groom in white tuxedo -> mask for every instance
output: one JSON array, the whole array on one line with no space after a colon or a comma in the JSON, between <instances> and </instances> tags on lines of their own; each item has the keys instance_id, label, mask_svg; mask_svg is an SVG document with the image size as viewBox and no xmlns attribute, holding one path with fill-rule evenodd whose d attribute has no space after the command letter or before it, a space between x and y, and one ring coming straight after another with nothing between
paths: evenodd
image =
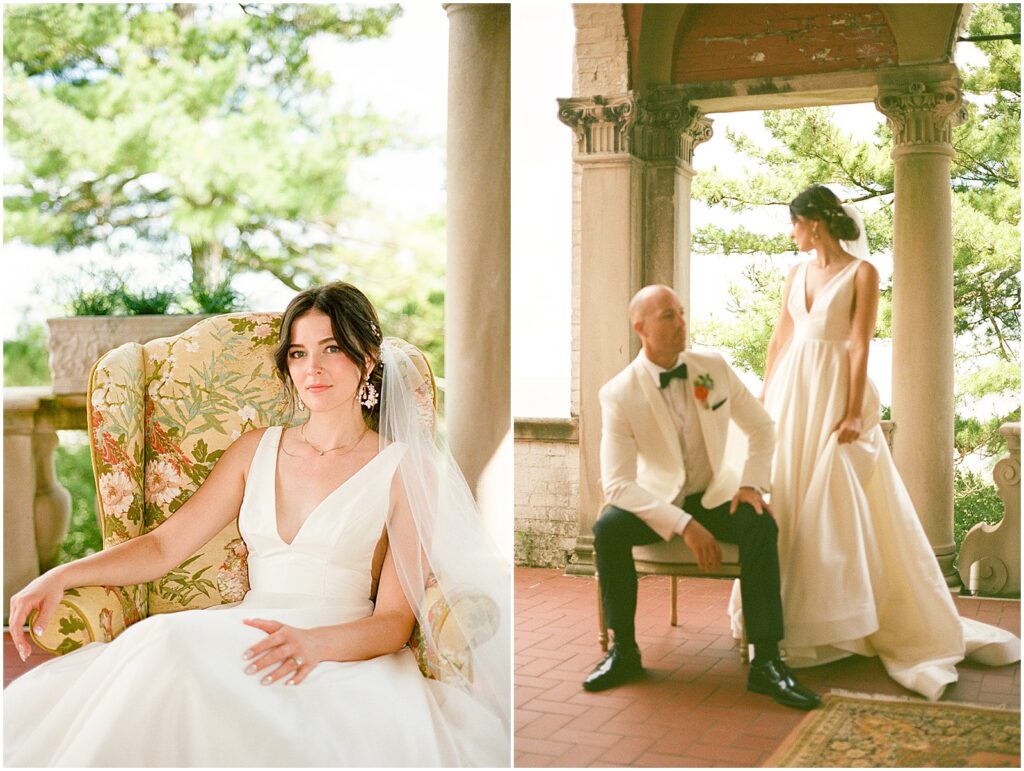
<instances>
[{"instance_id":1,"label":"groom in white tuxedo","mask_svg":"<svg viewBox=\"0 0 1024 771\"><path fill-rule=\"evenodd\" d=\"M670 287L657 285L642 288L630 302L630 321L643 346L635 360L602 388L601 478L607 505L594 527L594 549L604 611L615 645L583 683L585 690L602 691L638 677L643 671L634 632L637 580L631 547L681 536L705 572L714 572L722 561L718 539L738 544L742 574L741 587L746 627L755 652L748 679L748 689L772 696L779 703L801 709L812 709L821 703L817 695L800 685L779 655L777 643L783 636L777 539L778 530L769 505L761 498L769 485L774 444L774 422L719 354L686 352L687 330L680 299ZM724 456L730 423L734 423L747 435L748 453L742 469L732 467Z\"/></svg>"}]
</instances>

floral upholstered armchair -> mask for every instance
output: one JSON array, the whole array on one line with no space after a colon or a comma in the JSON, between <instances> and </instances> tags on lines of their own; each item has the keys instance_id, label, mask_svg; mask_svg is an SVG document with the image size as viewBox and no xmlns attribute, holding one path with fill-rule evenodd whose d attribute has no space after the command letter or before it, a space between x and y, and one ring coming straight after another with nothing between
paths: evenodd
<instances>
[{"instance_id":1,"label":"floral upholstered armchair","mask_svg":"<svg viewBox=\"0 0 1024 771\"><path fill-rule=\"evenodd\" d=\"M180 335L142 344L128 343L105 354L93 367L88 388L88 427L105 549L151 530L176 512L200 486L229 445L245 431L290 423L293 405L288 390L277 376L273 358L281 320L280 314L237 313L207 318ZM240 601L248 590L247 551L235 521L169 573L150 583L127 586L88 586L67 590L59 607L40 636L31 633L38 646L51 653L65 654L91 642L107 642L146 616ZM470 595L446 601L436 589L428 586L428 631L417 627L410 641L425 677L463 683L471 674L463 628L476 639L487 639L497 627L497 621L484 599ZM424 396L423 419L434 423L437 391L428 362L420 351L402 340L390 339L407 352L417 371L404 373L413 389Z\"/></svg>"}]
</instances>

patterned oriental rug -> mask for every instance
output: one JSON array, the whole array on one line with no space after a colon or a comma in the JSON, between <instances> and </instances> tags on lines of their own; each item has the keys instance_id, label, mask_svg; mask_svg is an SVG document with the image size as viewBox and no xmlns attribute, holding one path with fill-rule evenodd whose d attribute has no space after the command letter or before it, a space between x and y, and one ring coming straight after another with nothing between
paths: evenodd
<instances>
[{"instance_id":1,"label":"patterned oriental rug","mask_svg":"<svg viewBox=\"0 0 1024 771\"><path fill-rule=\"evenodd\" d=\"M768 767L1020 767L1020 711L1007 709L887 697L830 693L824 697L822 707L808 714L764 765Z\"/></svg>"}]
</instances>

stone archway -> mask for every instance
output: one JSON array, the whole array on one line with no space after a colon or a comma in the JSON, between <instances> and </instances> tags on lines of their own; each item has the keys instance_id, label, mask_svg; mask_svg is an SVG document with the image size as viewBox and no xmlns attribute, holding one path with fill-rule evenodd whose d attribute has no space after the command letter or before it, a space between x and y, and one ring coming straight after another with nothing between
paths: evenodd
<instances>
[{"instance_id":1,"label":"stone archway","mask_svg":"<svg viewBox=\"0 0 1024 771\"><path fill-rule=\"evenodd\" d=\"M894 136L895 196L893 306L893 418L898 427L894 455L948 583L958 582L953 566L953 370L951 192L952 128L962 116L959 74L952 62L955 39L966 17L964 4L748 5L666 4L575 5L577 32L575 97L560 100L560 117L575 133L574 165L580 188L575 239L579 249L578 317L580 450L580 526L574 571L590 572L592 527L602 503L598 458L600 427L597 388L627 364L637 350L625 321L628 299L643 283L673 283L686 304L689 296L690 184L694 149L711 135L710 113L872 102L887 118Z\"/></svg>"}]
</instances>

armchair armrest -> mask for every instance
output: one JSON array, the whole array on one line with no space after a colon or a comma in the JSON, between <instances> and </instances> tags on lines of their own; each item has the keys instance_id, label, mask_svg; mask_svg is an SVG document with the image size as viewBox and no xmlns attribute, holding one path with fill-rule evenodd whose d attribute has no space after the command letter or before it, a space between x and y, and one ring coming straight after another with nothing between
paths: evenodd
<instances>
[{"instance_id":1,"label":"armchair armrest","mask_svg":"<svg viewBox=\"0 0 1024 771\"><path fill-rule=\"evenodd\" d=\"M421 671L425 677L452 684L465 686L473 680L470 644L480 645L494 635L500 623L498 608L490 597L475 593L455 594L447 599L432 580L425 591L425 603L427 607L427 630L418 624L410 644L414 651Z\"/></svg>"},{"instance_id":2,"label":"armchair armrest","mask_svg":"<svg viewBox=\"0 0 1024 771\"><path fill-rule=\"evenodd\" d=\"M133 585L124 587L102 586L87 586L67 590L57 609L40 636L31 631L34 615L30 620L30 634L37 646L49 653L60 655L70 652L92 642L109 642L126 628L148 614L148 593L144 585Z\"/></svg>"}]
</instances>

